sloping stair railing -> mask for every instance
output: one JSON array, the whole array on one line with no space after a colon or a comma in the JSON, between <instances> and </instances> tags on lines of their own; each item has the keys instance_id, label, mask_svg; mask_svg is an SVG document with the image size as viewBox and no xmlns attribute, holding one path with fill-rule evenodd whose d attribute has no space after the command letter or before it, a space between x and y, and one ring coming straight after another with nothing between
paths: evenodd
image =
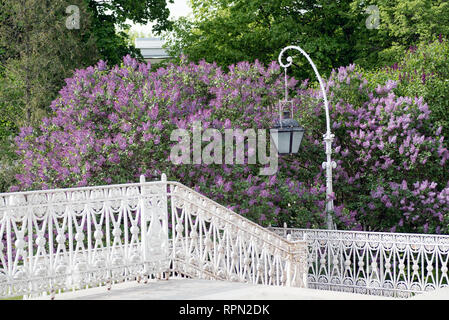
<instances>
[{"instance_id":1,"label":"sloping stair railing","mask_svg":"<svg viewBox=\"0 0 449 320\"><path fill-rule=\"evenodd\" d=\"M291 241L283 238L184 186L178 183L172 183L170 187L173 240L173 251L172 256L175 270L191 275L192 277L253 283L269 285L306 286L307 245L303 240Z\"/></svg>"}]
</instances>

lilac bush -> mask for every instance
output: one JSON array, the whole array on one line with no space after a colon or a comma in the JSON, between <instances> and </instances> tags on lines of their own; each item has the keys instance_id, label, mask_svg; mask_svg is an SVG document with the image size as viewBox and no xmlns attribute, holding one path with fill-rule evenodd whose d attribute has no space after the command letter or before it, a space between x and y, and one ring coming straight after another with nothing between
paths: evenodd
<instances>
[{"instance_id":1,"label":"lilac bush","mask_svg":"<svg viewBox=\"0 0 449 320\"><path fill-rule=\"evenodd\" d=\"M325 119L319 90L290 78L288 84L291 91L296 90L293 102L295 115L307 130L300 153L294 156L284 156L279 159L279 171L273 176L258 175L261 165L246 163L242 165L210 164L175 165L169 159L171 146L170 133L177 128L191 128L194 121L201 121L203 128L241 128L268 129L277 117L277 104L283 93L283 80L279 65L274 62L267 67L257 63L241 62L225 71L204 61L196 64L183 60L180 65L170 64L151 73L149 64L140 64L126 56L122 65L110 68L103 62L84 70L78 70L61 91L60 97L52 103L53 114L44 120L39 128L22 128L16 141L21 160L21 174L17 176L19 183L13 190L39 189L135 182L142 173L150 180L160 179L160 173L166 173L169 179L179 181L262 225L281 225L285 221L291 226L315 228L325 227L325 173L321 167L324 157L323 137ZM373 90L368 89L367 81L350 66L333 72L327 83L335 140L333 147L338 165L334 172L335 219L339 228L423 232L447 232L446 212L449 205L446 163L449 155L439 131L429 120L429 108L422 99L394 96L394 81Z\"/></svg>"},{"instance_id":2,"label":"lilac bush","mask_svg":"<svg viewBox=\"0 0 449 320\"><path fill-rule=\"evenodd\" d=\"M429 106L431 112L430 117L431 121L442 127L442 133L446 138L449 134L449 121L447 115L449 108L449 100L446 95L449 91L449 62L447 58L449 51L449 43L441 34L435 41L428 43L422 43L415 47L411 47L399 58L397 63L379 70L364 71L364 75L367 77L370 86L377 87L379 83L385 83L389 80L394 80L398 83L394 89L395 95L408 96L422 96ZM444 142L448 147L448 141Z\"/></svg>"},{"instance_id":3,"label":"lilac bush","mask_svg":"<svg viewBox=\"0 0 449 320\"><path fill-rule=\"evenodd\" d=\"M334 175L334 186L336 201L344 206L336 208L335 214L339 217L346 212L358 222L359 226L367 230L440 233L447 232L447 213L449 209L447 164L449 157L449 152L445 147L440 127L435 127L429 117L431 112L422 98L398 97L393 92L397 82L391 81L371 91L362 74L355 71L353 65L333 72L327 84L331 102L331 120L336 138L333 146L337 165ZM308 128L323 128L322 104L318 102L321 95L317 90L299 91L302 96L311 96L315 103L306 103L302 118L308 117ZM319 150L322 143L319 131L309 135L307 150ZM303 159L314 159L313 155L307 153ZM312 117L306 114L314 113Z\"/></svg>"},{"instance_id":4,"label":"lilac bush","mask_svg":"<svg viewBox=\"0 0 449 320\"><path fill-rule=\"evenodd\" d=\"M160 179L161 173L166 173L170 180L180 181L245 216L262 224L279 224L295 216L297 211L314 208L315 215L308 214L307 223L319 227L323 222L319 206L324 196L317 191L314 197L301 197L308 192L308 185L299 182L298 177L259 176L259 164L229 165L210 164L175 165L169 160L171 147L170 135L174 129L183 128L190 129L194 121L201 121L204 129L213 127L222 130L230 127L244 129L248 128L263 129L269 128L278 111L273 108L283 91L283 84L278 64L273 63L266 68L257 62L252 64L243 62L231 67L227 73L214 65L203 62L196 64L185 62L180 65L171 64L152 73L149 64L140 64L126 56L122 65L109 68L102 62L93 67L77 71L74 77L66 80L67 84L60 92L60 97L52 103L53 116L44 120L40 128L22 128L16 141L22 160L22 172L17 177L20 183L12 190L40 189L136 182L143 173L148 181ZM293 86L297 83L293 81L289 84ZM286 191L292 194L285 196Z\"/></svg>"}]
</instances>

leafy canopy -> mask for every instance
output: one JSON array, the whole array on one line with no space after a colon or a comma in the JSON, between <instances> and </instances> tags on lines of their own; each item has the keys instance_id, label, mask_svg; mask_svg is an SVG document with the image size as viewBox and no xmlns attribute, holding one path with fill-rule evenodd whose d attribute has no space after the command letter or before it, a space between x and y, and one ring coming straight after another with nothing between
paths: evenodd
<instances>
[{"instance_id":1,"label":"leafy canopy","mask_svg":"<svg viewBox=\"0 0 449 320\"><path fill-rule=\"evenodd\" d=\"M379 85L383 85L388 81L393 80L397 82L397 86L393 91L400 96L412 96L422 97L432 111L430 115L431 121L442 128L441 135L447 137L449 136L449 120L447 116L449 112L449 101L448 97L449 87L449 62L447 58L449 55L449 42L441 35L433 43L424 43L420 44L416 47L411 47L405 54L401 55L397 62L390 66L363 72L369 81L369 85L374 89ZM448 140L444 143L448 146Z\"/></svg>"},{"instance_id":2,"label":"leafy canopy","mask_svg":"<svg viewBox=\"0 0 449 320\"><path fill-rule=\"evenodd\" d=\"M12 168L14 167L14 155L12 143L12 137L16 135L20 126L36 124L50 109L50 104L64 84L64 79L71 77L76 69L81 69L93 64L101 58L112 64L118 63L129 53L136 57L141 57L139 51L135 49L130 36L126 31L129 21L139 23L156 22L153 30L157 31L169 28L167 0L112 0L106 1L86 0L3 0L0 3L0 112L2 116L0 120L0 145L2 152L0 159L2 170L0 174L0 188L3 190L11 185ZM71 14L66 11L69 6L76 6L79 10L79 28L68 29L66 23Z\"/></svg>"},{"instance_id":3,"label":"leafy canopy","mask_svg":"<svg viewBox=\"0 0 449 320\"><path fill-rule=\"evenodd\" d=\"M93 23L91 32L95 35L96 41L96 45L100 53L100 58L111 64L116 64L120 63L123 57L130 53L134 57L141 57L140 53L129 40L131 36L125 31L130 29L129 22L144 24L154 21L153 30L156 34L164 30L169 30L171 26L169 19L169 10L166 3L173 3L173 0L112 0L106 1L88 0L84 0L88 5L93 17L92 19Z\"/></svg>"},{"instance_id":4,"label":"leafy canopy","mask_svg":"<svg viewBox=\"0 0 449 320\"><path fill-rule=\"evenodd\" d=\"M181 52L196 62L203 58L209 62L215 61L222 67L241 61L253 61L257 59L266 64L273 60L277 60L277 56L280 50L287 45L297 44L313 56L319 70L330 70L332 66L345 65L354 59L357 53L353 49L356 42L354 31L357 26L357 21L363 19L361 15L354 16L349 10L350 1L344 1L336 2L332 0L320 1L321 6L317 7L315 1L277 0L270 1L260 0L239 0L235 1L221 0L192 0L192 6L194 17L192 21L182 17L174 24L173 31L166 35L169 49L175 56ZM309 75L309 68L305 66L302 75Z\"/></svg>"},{"instance_id":5,"label":"leafy canopy","mask_svg":"<svg viewBox=\"0 0 449 320\"><path fill-rule=\"evenodd\" d=\"M333 68L354 63L370 68L374 66L389 64L408 47L417 43L430 40L435 34L449 35L449 13L448 2L443 0L388 0L372 1L350 0L235 0L192 0L193 19L181 18L175 22L173 30L166 35L169 49L174 56L184 53L193 61L204 59L209 62L216 62L223 67L241 61L253 61L257 59L265 64L276 59L281 49L288 45L299 45L312 57L320 72L329 75ZM312 71L304 59L293 59L300 68L295 71L299 77L313 77ZM378 24L369 24L369 19L376 18L377 11L368 10L373 4L378 8Z\"/></svg>"}]
</instances>

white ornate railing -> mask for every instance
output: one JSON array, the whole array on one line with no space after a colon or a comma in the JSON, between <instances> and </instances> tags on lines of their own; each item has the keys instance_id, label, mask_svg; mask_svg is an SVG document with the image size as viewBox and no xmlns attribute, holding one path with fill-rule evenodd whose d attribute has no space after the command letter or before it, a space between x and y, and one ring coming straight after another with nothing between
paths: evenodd
<instances>
[{"instance_id":1,"label":"white ornate railing","mask_svg":"<svg viewBox=\"0 0 449 320\"><path fill-rule=\"evenodd\" d=\"M132 184L0 194L0 297L23 296L45 293L53 294L63 291L106 285L121 281L133 280L145 277L159 277L163 274L174 273L196 278L216 279L276 285L305 286L307 261L307 244L303 241L291 242L259 226L177 182L169 182L163 177L162 181L146 183L143 177L140 183Z\"/></svg>"},{"instance_id":2,"label":"white ornate railing","mask_svg":"<svg viewBox=\"0 0 449 320\"><path fill-rule=\"evenodd\" d=\"M162 189L166 186L157 183L121 185L0 194L0 264L0 297L27 295L45 292L53 293L63 290L110 284L114 282L160 273L169 269L168 248L168 227L166 211L167 198Z\"/></svg>"},{"instance_id":3,"label":"white ornate railing","mask_svg":"<svg viewBox=\"0 0 449 320\"><path fill-rule=\"evenodd\" d=\"M273 228L268 228L281 236L288 237L292 239L306 239L309 245L308 266L308 287L311 288L387 296L408 297L414 294L449 286L448 270L449 250L449 236L437 235L367 232L326 230L316 230L285 228Z\"/></svg>"},{"instance_id":4,"label":"white ornate railing","mask_svg":"<svg viewBox=\"0 0 449 320\"><path fill-rule=\"evenodd\" d=\"M188 188L173 182L170 187L173 234L173 247L174 269L197 278L214 279L274 285L305 286L305 273L307 265L307 246L305 242L300 240L293 242L287 240L250 221Z\"/></svg>"}]
</instances>

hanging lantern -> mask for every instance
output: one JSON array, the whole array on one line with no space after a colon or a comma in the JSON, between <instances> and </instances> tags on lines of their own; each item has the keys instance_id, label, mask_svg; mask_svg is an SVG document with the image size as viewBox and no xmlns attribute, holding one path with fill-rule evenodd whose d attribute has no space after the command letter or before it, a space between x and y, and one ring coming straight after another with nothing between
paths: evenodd
<instances>
[{"instance_id":1,"label":"hanging lantern","mask_svg":"<svg viewBox=\"0 0 449 320\"><path fill-rule=\"evenodd\" d=\"M279 154L294 154L298 153L303 137L305 129L300 126L298 122L290 117L290 111L284 111L282 117L275 123L274 127L270 129L270 135L273 142Z\"/></svg>"}]
</instances>

